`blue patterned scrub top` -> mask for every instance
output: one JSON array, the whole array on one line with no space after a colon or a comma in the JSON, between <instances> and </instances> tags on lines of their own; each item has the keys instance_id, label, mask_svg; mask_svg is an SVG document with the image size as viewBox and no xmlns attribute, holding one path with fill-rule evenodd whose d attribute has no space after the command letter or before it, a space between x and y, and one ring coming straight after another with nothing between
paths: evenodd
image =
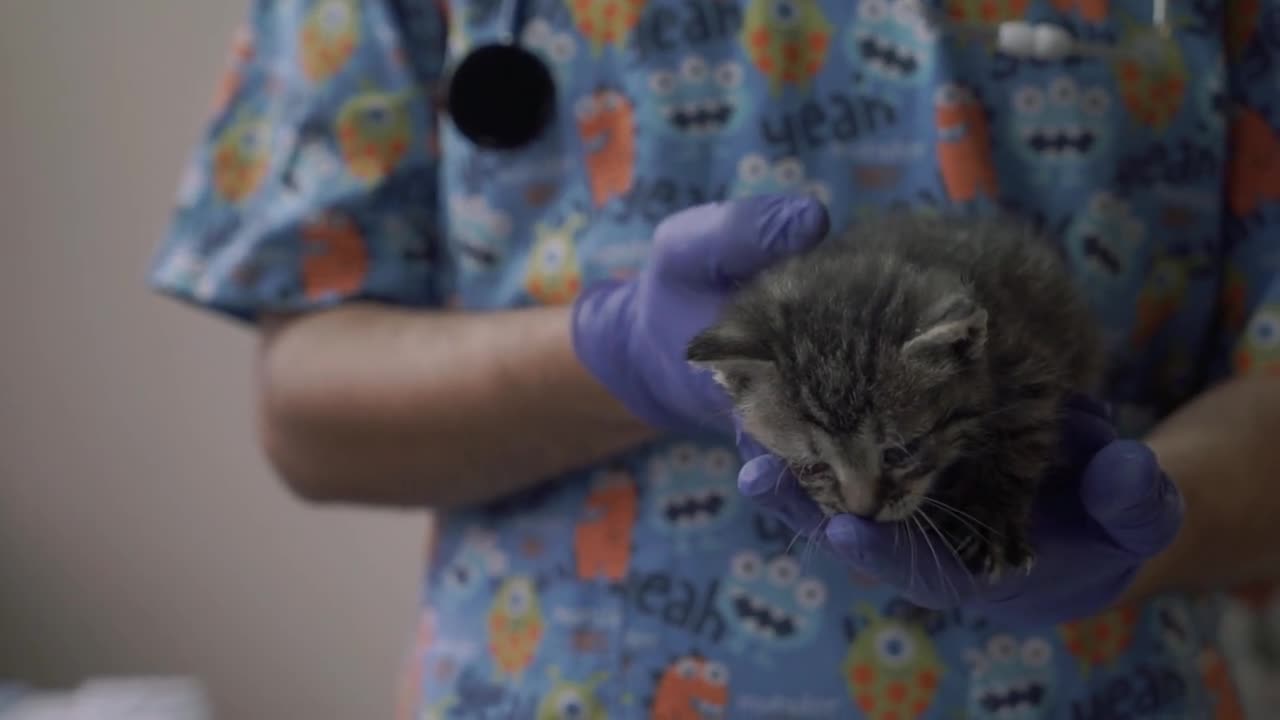
<instances>
[{"instance_id":1,"label":"blue patterned scrub top","mask_svg":"<svg viewBox=\"0 0 1280 720\"><path fill-rule=\"evenodd\" d=\"M1016 211L1056 238L1108 331L1112 364L1108 392L1127 434L1137 435L1210 383L1236 372L1280 373L1280 3L1267 0L1174 2L1169 36L1151 27L1148 0L940 0L929 5L949 24L1024 19L1056 23L1081 40L1126 51L1057 61L1016 60L924 21L919 0L529 0L514 26L501 0L261 0L238 36L210 124L184 176L172 231L156 259L151 280L167 294L251 324L265 311L311 310L358 298L423 308L495 309L570 302L585 284L632 273L645 262L652 229L664 217L689 205L771 191L814 192L828 203L837 229L866 208L906 205L952 212ZM740 459L724 437L673 437L488 506L438 517L404 703L405 717L597 720L627 718L1115 719L1240 717L1239 703L1216 639L1217 599L1173 595L1057 627L1012 633L997 618L956 611L912 620L891 591L850 573L738 496L735 484ZM547 60L558 86L556 122L534 145L509 153L480 152L441 115L438 81L451 60L514 29L520 42Z\"/></svg>"}]
</instances>

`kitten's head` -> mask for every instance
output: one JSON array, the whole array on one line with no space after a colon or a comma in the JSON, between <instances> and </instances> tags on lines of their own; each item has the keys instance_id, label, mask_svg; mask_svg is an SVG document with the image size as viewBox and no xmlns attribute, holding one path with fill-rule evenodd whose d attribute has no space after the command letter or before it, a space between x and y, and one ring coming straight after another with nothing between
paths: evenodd
<instances>
[{"instance_id":1,"label":"kitten's head","mask_svg":"<svg viewBox=\"0 0 1280 720\"><path fill-rule=\"evenodd\" d=\"M694 338L687 349L689 362L709 370L732 397L747 432L768 449L791 463L804 487L827 513L847 512L888 522L909 516L934 488L936 476L976 442L983 416L991 407L991 380L986 361L987 314L962 284L909 274L876 278L874 272L864 277L866 293L834 291L819 278L783 278L747 293L729 307L720 321ZM859 282L846 275L843 282Z\"/></svg>"}]
</instances>

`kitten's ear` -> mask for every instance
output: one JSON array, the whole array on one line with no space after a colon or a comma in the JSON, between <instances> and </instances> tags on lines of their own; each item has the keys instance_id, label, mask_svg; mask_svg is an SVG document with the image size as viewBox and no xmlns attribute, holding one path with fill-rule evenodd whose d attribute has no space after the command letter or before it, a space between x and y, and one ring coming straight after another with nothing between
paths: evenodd
<instances>
[{"instance_id":1,"label":"kitten's ear","mask_svg":"<svg viewBox=\"0 0 1280 720\"><path fill-rule=\"evenodd\" d=\"M732 393L740 393L752 386L759 380L772 375L775 371L774 358L766 343L742 327L733 323L723 323L704 330L691 340L686 351L686 358L689 363L711 371L716 382Z\"/></svg>"},{"instance_id":2,"label":"kitten's ear","mask_svg":"<svg viewBox=\"0 0 1280 720\"><path fill-rule=\"evenodd\" d=\"M902 349L903 355L941 362L956 361L971 362L982 356L987 338L987 312L968 297L956 294L939 303L925 315L927 324L905 343Z\"/></svg>"}]
</instances>

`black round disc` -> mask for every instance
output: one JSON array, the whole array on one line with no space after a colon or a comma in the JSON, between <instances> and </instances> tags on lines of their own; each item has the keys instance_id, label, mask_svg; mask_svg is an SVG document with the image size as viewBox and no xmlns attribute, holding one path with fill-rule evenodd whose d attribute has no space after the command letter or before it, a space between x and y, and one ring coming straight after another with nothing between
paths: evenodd
<instances>
[{"instance_id":1,"label":"black round disc","mask_svg":"<svg viewBox=\"0 0 1280 720\"><path fill-rule=\"evenodd\" d=\"M507 150L521 147L533 141L550 122L555 106L556 93L553 79L545 63L534 54L516 45L502 44L489 44L474 49L455 67L448 82L446 109L459 131L475 145L486 148Z\"/></svg>"}]
</instances>

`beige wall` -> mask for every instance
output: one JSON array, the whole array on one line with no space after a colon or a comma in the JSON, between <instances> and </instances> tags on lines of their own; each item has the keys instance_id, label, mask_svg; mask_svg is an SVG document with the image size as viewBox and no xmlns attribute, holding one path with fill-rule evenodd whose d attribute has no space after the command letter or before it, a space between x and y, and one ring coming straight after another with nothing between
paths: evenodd
<instances>
[{"instance_id":1,"label":"beige wall","mask_svg":"<svg viewBox=\"0 0 1280 720\"><path fill-rule=\"evenodd\" d=\"M0 0L0 557L0 676L18 674L40 682L67 683L92 673L191 672L210 683L222 718L367 719L387 717L393 704L394 671L411 627L423 524L421 516L310 510L296 502L271 478L257 454L250 428L249 368L251 339L247 332L153 297L143 286L145 266L163 227L183 157L203 121L232 30L247 0Z\"/></svg>"}]
</instances>

